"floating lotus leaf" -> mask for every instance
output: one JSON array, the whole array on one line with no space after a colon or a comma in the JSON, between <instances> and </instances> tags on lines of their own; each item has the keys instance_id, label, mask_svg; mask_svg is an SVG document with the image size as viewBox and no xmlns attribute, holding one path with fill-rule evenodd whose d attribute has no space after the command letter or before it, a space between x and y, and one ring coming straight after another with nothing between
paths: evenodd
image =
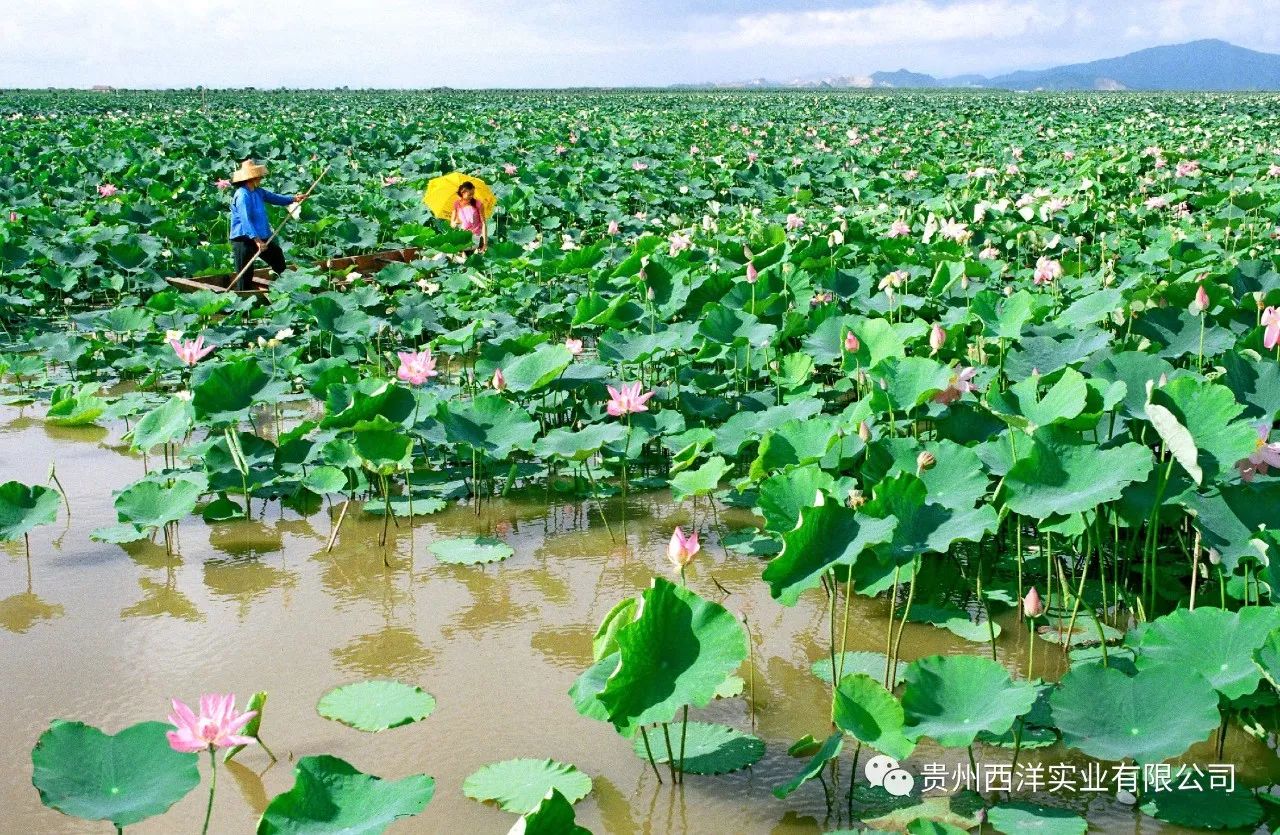
<instances>
[{"instance_id":1,"label":"floating lotus leaf","mask_svg":"<svg viewBox=\"0 0 1280 835\"><path fill-rule=\"evenodd\" d=\"M1251 830L1263 821L1264 811L1260 801L1248 790L1240 787L1231 791L1208 787L1208 777L1192 775L1191 779L1199 782L1199 788L1178 788L1181 778L1176 778L1172 787L1158 791L1149 791L1140 809L1145 814L1178 826L1204 830Z\"/></svg>"},{"instance_id":2,"label":"floating lotus leaf","mask_svg":"<svg viewBox=\"0 0 1280 835\"><path fill-rule=\"evenodd\" d=\"M481 564L501 561L515 554L514 549L501 540L490 537L462 537L434 541L429 547L433 554L442 562L452 564Z\"/></svg>"},{"instance_id":3,"label":"floating lotus leaf","mask_svg":"<svg viewBox=\"0 0 1280 835\"><path fill-rule=\"evenodd\" d=\"M1070 811L1022 801L1014 801L991 808L988 812L988 822L999 832L1009 835L1022 835L1022 833L1044 833L1044 835L1085 835L1088 829L1086 820Z\"/></svg>"},{"instance_id":4,"label":"floating lotus leaf","mask_svg":"<svg viewBox=\"0 0 1280 835\"><path fill-rule=\"evenodd\" d=\"M483 802L494 802L504 811L526 814L538 808L549 791L553 789L560 792L571 805L585 797L592 789L592 779L574 766L549 759L514 759L484 766L465 779L462 792L469 798Z\"/></svg>"},{"instance_id":5,"label":"floating lotus leaf","mask_svg":"<svg viewBox=\"0 0 1280 835\"><path fill-rule=\"evenodd\" d=\"M963 792L950 796L932 796L921 799L914 797L894 797L880 787L858 786L855 791L854 799L863 822L869 827L890 832L905 832L912 823L925 821L952 826L966 832L979 826L979 813L984 807L981 799L971 792Z\"/></svg>"},{"instance_id":6,"label":"floating lotus leaf","mask_svg":"<svg viewBox=\"0 0 1280 835\"><path fill-rule=\"evenodd\" d=\"M1017 718L1030 710L1036 699L1036 689L1025 681L1014 682L1005 668L995 661L977 656L937 656L918 660L909 666L904 676L906 686L901 700L906 717L905 735L913 741L928 736L944 747L962 747L972 744L980 731L1000 735L1009 730Z\"/></svg>"},{"instance_id":7,"label":"floating lotus leaf","mask_svg":"<svg viewBox=\"0 0 1280 835\"><path fill-rule=\"evenodd\" d=\"M145 722L126 728L115 735L108 735L96 728L79 722L55 720L41 736L31 753L33 766L32 780L44 805L68 815L88 820L108 820L120 829L164 812L190 792L200 781L197 755L175 751L169 744L166 734L173 727L162 722Z\"/></svg>"},{"instance_id":8,"label":"floating lotus leaf","mask_svg":"<svg viewBox=\"0 0 1280 835\"><path fill-rule=\"evenodd\" d=\"M714 697L718 687L747 658L746 636L739 622L725 608L663 578L654 578L652 586L643 593L637 619L620 627L615 635L622 662L598 696L616 729L628 735L639 726L671 721L681 706L705 707Z\"/></svg>"},{"instance_id":9,"label":"floating lotus leaf","mask_svg":"<svg viewBox=\"0 0 1280 835\"><path fill-rule=\"evenodd\" d=\"M107 401L97 396L98 384L88 384L73 391L66 387L61 387L54 392L44 419L50 424L62 426L81 426L94 424L106 411Z\"/></svg>"},{"instance_id":10,"label":"floating lotus leaf","mask_svg":"<svg viewBox=\"0 0 1280 835\"><path fill-rule=\"evenodd\" d=\"M1127 485L1144 480L1151 471L1153 461L1151 451L1135 442L1105 449L1057 427L1036 431L1029 448L1019 445L1019 457L1006 476L1003 494L1006 506L1013 512L1035 518L1044 518L1059 514L1064 515L1091 510L1099 504L1117 499Z\"/></svg>"},{"instance_id":11,"label":"floating lotus leaf","mask_svg":"<svg viewBox=\"0 0 1280 835\"><path fill-rule=\"evenodd\" d=\"M121 522L129 523L141 528L155 528L182 519L191 514L202 491L200 486L190 481L178 480L168 487L152 481L140 481L122 491L116 498L114 505Z\"/></svg>"},{"instance_id":12,"label":"floating lotus leaf","mask_svg":"<svg viewBox=\"0 0 1280 835\"><path fill-rule=\"evenodd\" d=\"M36 527L56 521L60 498L56 491L40 485L28 486L16 481L10 481L0 485L0 541L10 541L20 539Z\"/></svg>"},{"instance_id":13,"label":"floating lotus leaf","mask_svg":"<svg viewBox=\"0 0 1280 835\"><path fill-rule=\"evenodd\" d=\"M783 534L783 551L770 561L763 573L763 579L769 584L772 596L787 606L795 605L803 591L818 586L822 574L834 566L853 567L861 555L871 547L889 542L898 521L893 517L880 519L868 517L851 509L829 502L821 506L810 507L802 512L800 526Z\"/></svg>"},{"instance_id":14,"label":"floating lotus leaf","mask_svg":"<svg viewBox=\"0 0 1280 835\"><path fill-rule=\"evenodd\" d=\"M377 732L413 723L429 716L435 709L435 699L419 687L392 680L368 680L335 688L324 695L317 704L317 712L323 717L365 732Z\"/></svg>"},{"instance_id":15,"label":"floating lotus leaf","mask_svg":"<svg viewBox=\"0 0 1280 835\"><path fill-rule=\"evenodd\" d=\"M1064 743L1096 758L1115 761L1131 758L1140 763L1157 762L1183 754L1190 746L1207 738L1220 722L1217 693L1201 675L1168 666L1161 666L1139 671L1131 677L1116 669L1089 664L1071 668L1050 698L1054 720L1062 734Z\"/></svg>"},{"instance_id":16,"label":"floating lotus leaf","mask_svg":"<svg viewBox=\"0 0 1280 835\"><path fill-rule=\"evenodd\" d=\"M881 683L865 673L856 673L842 678L835 690L832 711L832 720L837 727L878 752L902 760L909 756L916 744L903 735L905 718L901 704Z\"/></svg>"},{"instance_id":17,"label":"floating lotus leaf","mask_svg":"<svg viewBox=\"0 0 1280 835\"><path fill-rule=\"evenodd\" d=\"M258 835L374 835L385 831L395 820L418 815L431 800L435 789L435 780L425 775L413 775L394 781L362 773L341 759L327 755L301 757L294 768L295 784L290 790L274 797L263 812L256 831Z\"/></svg>"},{"instance_id":18,"label":"floating lotus leaf","mask_svg":"<svg viewBox=\"0 0 1280 835\"><path fill-rule=\"evenodd\" d=\"M907 835L967 835L968 829L959 827L946 821L936 821L925 818L918 818L909 823L906 829Z\"/></svg>"},{"instance_id":19,"label":"floating lotus leaf","mask_svg":"<svg viewBox=\"0 0 1280 835\"><path fill-rule=\"evenodd\" d=\"M838 757L842 748L844 735L842 731L836 731L829 736L801 771L790 781L773 789L773 795L783 800L811 779L818 776L829 761Z\"/></svg>"},{"instance_id":20,"label":"floating lotus leaf","mask_svg":"<svg viewBox=\"0 0 1280 835\"><path fill-rule=\"evenodd\" d=\"M678 723L670 726L671 744L675 751L675 761L680 763L681 737L683 733L684 771L691 774L716 775L737 771L755 764L764 755L765 743L758 738L724 725L692 721L688 723L687 734ZM664 735L649 733L654 761L665 764L670 759ZM647 758L644 740L637 736L632 747L638 757Z\"/></svg>"},{"instance_id":21,"label":"floating lotus leaf","mask_svg":"<svg viewBox=\"0 0 1280 835\"><path fill-rule=\"evenodd\" d=\"M590 831L583 827L576 825L573 804L557 789L552 788L534 810L524 815L508 833L508 835L591 835Z\"/></svg>"},{"instance_id":22,"label":"floating lotus leaf","mask_svg":"<svg viewBox=\"0 0 1280 835\"><path fill-rule=\"evenodd\" d=\"M1195 610L1179 609L1148 624L1139 642L1136 663L1139 670L1166 667L1189 673L1198 673L1227 699L1235 699L1253 692L1260 683L1261 671L1254 661L1254 653L1262 648L1273 630L1280 626L1280 609L1272 607L1247 607L1235 612L1209 607L1201 607Z\"/></svg>"}]
</instances>

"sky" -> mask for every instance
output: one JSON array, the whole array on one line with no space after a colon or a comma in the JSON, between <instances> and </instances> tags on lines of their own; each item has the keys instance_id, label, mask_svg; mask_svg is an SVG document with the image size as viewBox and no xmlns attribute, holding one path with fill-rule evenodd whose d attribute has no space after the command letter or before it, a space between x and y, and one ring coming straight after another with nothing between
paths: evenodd
<instances>
[{"instance_id":1,"label":"sky","mask_svg":"<svg viewBox=\"0 0 1280 835\"><path fill-rule=\"evenodd\" d=\"M652 86L765 77L774 80L830 75L855 76L902 68L941 76L975 72L987 75L1109 57L1156 45L1213 37L1262 51L1280 52L1279 0L753 0L641 0L365 0L79 0L0 0L0 88L29 87L279 87L485 88L490 87Z\"/></svg>"}]
</instances>

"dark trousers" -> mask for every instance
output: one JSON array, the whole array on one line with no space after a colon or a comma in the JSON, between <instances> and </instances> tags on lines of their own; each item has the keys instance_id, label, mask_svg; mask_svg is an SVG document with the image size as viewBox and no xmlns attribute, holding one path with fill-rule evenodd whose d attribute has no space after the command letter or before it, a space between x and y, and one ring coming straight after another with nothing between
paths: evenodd
<instances>
[{"instance_id":1,"label":"dark trousers","mask_svg":"<svg viewBox=\"0 0 1280 835\"><path fill-rule=\"evenodd\" d=\"M258 251L257 245L253 238L243 237L231 240L236 274L240 273ZM266 264L278 275L286 269L286 264L283 252L278 243L274 240L262 251L258 260ZM252 289L252 269L245 271L236 289L243 290Z\"/></svg>"}]
</instances>

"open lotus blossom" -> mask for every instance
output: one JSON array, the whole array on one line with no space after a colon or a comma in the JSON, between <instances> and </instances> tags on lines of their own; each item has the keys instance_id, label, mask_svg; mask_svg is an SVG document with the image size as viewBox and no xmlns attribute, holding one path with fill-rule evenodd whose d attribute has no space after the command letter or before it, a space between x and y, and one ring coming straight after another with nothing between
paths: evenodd
<instances>
[{"instance_id":1,"label":"open lotus blossom","mask_svg":"<svg viewBox=\"0 0 1280 835\"><path fill-rule=\"evenodd\" d=\"M1208 295L1204 288L1203 284L1198 286L1191 308L1193 312L1197 314L1205 312L1210 307L1210 300Z\"/></svg>"},{"instance_id":2,"label":"open lotus blossom","mask_svg":"<svg viewBox=\"0 0 1280 835\"><path fill-rule=\"evenodd\" d=\"M1046 607L1041 597L1033 585L1022 599L1022 608L1024 616L1028 618L1037 618L1044 614Z\"/></svg>"},{"instance_id":3,"label":"open lotus blossom","mask_svg":"<svg viewBox=\"0 0 1280 835\"><path fill-rule=\"evenodd\" d=\"M1190 206L1186 201L1182 201L1173 208L1172 216L1176 219L1184 219L1190 217L1191 213Z\"/></svg>"},{"instance_id":4,"label":"open lotus blossom","mask_svg":"<svg viewBox=\"0 0 1280 835\"><path fill-rule=\"evenodd\" d=\"M746 281L750 284L755 284L758 280L759 274L757 269L754 265L753 261L749 261L746 268Z\"/></svg>"},{"instance_id":5,"label":"open lotus blossom","mask_svg":"<svg viewBox=\"0 0 1280 835\"><path fill-rule=\"evenodd\" d=\"M940 404L948 405L960 399L965 393L977 391L976 387L972 381L977 373L977 369L973 367L966 367L954 371L950 379L948 387L934 396L933 401Z\"/></svg>"},{"instance_id":6,"label":"open lotus blossom","mask_svg":"<svg viewBox=\"0 0 1280 835\"><path fill-rule=\"evenodd\" d=\"M1270 467L1280 468L1280 442L1268 443L1270 427L1267 423L1257 425L1258 436L1255 451L1240 461L1236 465L1244 481L1251 482L1256 475L1267 475Z\"/></svg>"},{"instance_id":7,"label":"open lotus blossom","mask_svg":"<svg viewBox=\"0 0 1280 835\"><path fill-rule=\"evenodd\" d=\"M946 332L938 323L934 323L930 331L929 342L931 350L931 355L935 354L945 345L946 339Z\"/></svg>"},{"instance_id":8,"label":"open lotus blossom","mask_svg":"<svg viewBox=\"0 0 1280 835\"><path fill-rule=\"evenodd\" d=\"M507 384L501 369L497 368L491 380L491 385L494 390L500 392L507 390Z\"/></svg>"},{"instance_id":9,"label":"open lotus blossom","mask_svg":"<svg viewBox=\"0 0 1280 835\"><path fill-rule=\"evenodd\" d=\"M642 392L642 384L637 382L627 384L623 384L618 388L607 386L610 398L606 406L607 413L615 418L627 414L649 411L646 402L655 395L655 391Z\"/></svg>"},{"instance_id":10,"label":"open lotus blossom","mask_svg":"<svg viewBox=\"0 0 1280 835\"><path fill-rule=\"evenodd\" d=\"M17 222L19 218L18 212L12 211L9 214L9 222Z\"/></svg>"},{"instance_id":11,"label":"open lotus blossom","mask_svg":"<svg viewBox=\"0 0 1280 835\"><path fill-rule=\"evenodd\" d=\"M919 172L914 169L909 169L902 172L902 179L906 182L913 182L918 178Z\"/></svg>"},{"instance_id":12,"label":"open lotus blossom","mask_svg":"<svg viewBox=\"0 0 1280 835\"><path fill-rule=\"evenodd\" d=\"M1071 150L1067 150L1063 152L1063 157L1064 161L1070 161L1074 160L1075 156L1075 152Z\"/></svg>"},{"instance_id":13,"label":"open lotus blossom","mask_svg":"<svg viewBox=\"0 0 1280 835\"><path fill-rule=\"evenodd\" d=\"M844 340L844 351L851 353L856 353L860 347L860 342L856 335L851 331L846 333Z\"/></svg>"},{"instance_id":14,"label":"open lotus blossom","mask_svg":"<svg viewBox=\"0 0 1280 835\"><path fill-rule=\"evenodd\" d=\"M1271 164L1268 169L1267 173L1269 177L1280 177L1280 164Z\"/></svg>"},{"instance_id":15,"label":"open lotus blossom","mask_svg":"<svg viewBox=\"0 0 1280 835\"><path fill-rule=\"evenodd\" d=\"M1063 271L1059 262L1046 256L1041 256L1037 261L1033 277L1033 283L1036 285L1043 285L1048 284L1061 276Z\"/></svg>"},{"instance_id":16,"label":"open lotus blossom","mask_svg":"<svg viewBox=\"0 0 1280 835\"><path fill-rule=\"evenodd\" d=\"M686 535L681 527L677 526L674 530L667 549L667 558L676 569L683 570L700 550L700 545L696 530Z\"/></svg>"},{"instance_id":17,"label":"open lotus blossom","mask_svg":"<svg viewBox=\"0 0 1280 835\"><path fill-rule=\"evenodd\" d=\"M391 186L402 182L402 177L395 175L383 176L382 182L384 186Z\"/></svg>"},{"instance_id":18,"label":"open lotus blossom","mask_svg":"<svg viewBox=\"0 0 1280 835\"><path fill-rule=\"evenodd\" d=\"M1144 206L1148 209L1153 210L1167 208L1168 204L1167 198L1160 196L1154 196L1149 198L1144 202Z\"/></svg>"},{"instance_id":19,"label":"open lotus blossom","mask_svg":"<svg viewBox=\"0 0 1280 835\"><path fill-rule=\"evenodd\" d=\"M801 216L795 213L792 213L787 216L785 226L788 231L793 231L798 230L804 226L805 222Z\"/></svg>"},{"instance_id":20,"label":"open lotus blossom","mask_svg":"<svg viewBox=\"0 0 1280 835\"><path fill-rule=\"evenodd\" d=\"M1189 177L1200 173L1200 165L1198 161L1192 160L1184 160L1178 162L1175 168L1175 174L1179 177Z\"/></svg>"},{"instance_id":21,"label":"open lotus blossom","mask_svg":"<svg viewBox=\"0 0 1280 835\"><path fill-rule=\"evenodd\" d=\"M183 364L189 366L193 366L214 350L214 345L205 346L203 335L198 335L195 340L180 340L176 338L169 338L168 343Z\"/></svg>"},{"instance_id":22,"label":"open lotus blossom","mask_svg":"<svg viewBox=\"0 0 1280 835\"><path fill-rule=\"evenodd\" d=\"M1280 342L1280 308L1269 307L1262 312L1262 327L1267 328L1262 333L1262 346L1269 351Z\"/></svg>"},{"instance_id":23,"label":"open lotus blossom","mask_svg":"<svg viewBox=\"0 0 1280 835\"><path fill-rule=\"evenodd\" d=\"M647 170L649 166L645 163L639 160L632 161L632 169L637 172Z\"/></svg>"},{"instance_id":24,"label":"open lotus blossom","mask_svg":"<svg viewBox=\"0 0 1280 835\"><path fill-rule=\"evenodd\" d=\"M583 341L580 339L575 339L571 337L566 339L564 344L566 348L572 356L579 356L583 350Z\"/></svg>"},{"instance_id":25,"label":"open lotus blossom","mask_svg":"<svg viewBox=\"0 0 1280 835\"><path fill-rule=\"evenodd\" d=\"M960 243L966 242L972 234L965 223L948 219L943 221L939 228L939 234L942 238L954 241Z\"/></svg>"},{"instance_id":26,"label":"open lotus blossom","mask_svg":"<svg viewBox=\"0 0 1280 835\"><path fill-rule=\"evenodd\" d=\"M169 744L174 750L186 753L196 753L212 749L254 744L256 739L238 734L256 714L256 710L236 714L234 694L205 694L200 698L198 715L184 703L176 699L172 699L173 713L167 718L177 729L166 733Z\"/></svg>"},{"instance_id":27,"label":"open lotus blossom","mask_svg":"<svg viewBox=\"0 0 1280 835\"><path fill-rule=\"evenodd\" d=\"M674 256L679 252L687 250L691 248L693 244L691 237L689 235L679 232L672 232L668 238L669 248L669 255Z\"/></svg>"},{"instance_id":28,"label":"open lotus blossom","mask_svg":"<svg viewBox=\"0 0 1280 835\"><path fill-rule=\"evenodd\" d=\"M1162 155L1161 149L1157 146L1151 145L1143 149L1140 156L1147 157L1158 157Z\"/></svg>"},{"instance_id":29,"label":"open lotus blossom","mask_svg":"<svg viewBox=\"0 0 1280 835\"><path fill-rule=\"evenodd\" d=\"M119 190L114 184L109 183L105 183L98 186L97 190L100 197L108 197L117 194Z\"/></svg>"},{"instance_id":30,"label":"open lotus blossom","mask_svg":"<svg viewBox=\"0 0 1280 835\"><path fill-rule=\"evenodd\" d=\"M830 291L816 293L811 299L811 306L815 306L831 302L833 299L833 295Z\"/></svg>"},{"instance_id":31,"label":"open lotus blossom","mask_svg":"<svg viewBox=\"0 0 1280 835\"><path fill-rule=\"evenodd\" d=\"M408 382L413 385L422 385L430 378L438 376L437 361L429 349L418 352L397 352L400 363L397 375L399 379Z\"/></svg>"},{"instance_id":32,"label":"open lotus blossom","mask_svg":"<svg viewBox=\"0 0 1280 835\"><path fill-rule=\"evenodd\" d=\"M218 179L215 183L216 188L220 190L224 190L228 188L232 185L231 181L227 179Z\"/></svg>"},{"instance_id":33,"label":"open lotus blossom","mask_svg":"<svg viewBox=\"0 0 1280 835\"><path fill-rule=\"evenodd\" d=\"M514 175L518 173L518 167L512 163L508 162L509 163L504 163L503 168L505 174L510 175Z\"/></svg>"},{"instance_id":34,"label":"open lotus blossom","mask_svg":"<svg viewBox=\"0 0 1280 835\"><path fill-rule=\"evenodd\" d=\"M747 160L748 164L753 164L758 161L760 155L756 152L752 151L747 153Z\"/></svg>"},{"instance_id":35,"label":"open lotus blossom","mask_svg":"<svg viewBox=\"0 0 1280 835\"><path fill-rule=\"evenodd\" d=\"M979 260L997 260L1000 256L1000 251L994 246L988 245L979 252Z\"/></svg>"},{"instance_id":36,"label":"open lotus blossom","mask_svg":"<svg viewBox=\"0 0 1280 835\"><path fill-rule=\"evenodd\" d=\"M619 234L620 230L619 222L616 220L610 220L607 229L607 234L611 235L615 235Z\"/></svg>"},{"instance_id":37,"label":"open lotus blossom","mask_svg":"<svg viewBox=\"0 0 1280 835\"><path fill-rule=\"evenodd\" d=\"M903 237L909 235L911 230L909 225L903 219L895 219L883 237L894 238Z\"/></svg>"}]
</instances>

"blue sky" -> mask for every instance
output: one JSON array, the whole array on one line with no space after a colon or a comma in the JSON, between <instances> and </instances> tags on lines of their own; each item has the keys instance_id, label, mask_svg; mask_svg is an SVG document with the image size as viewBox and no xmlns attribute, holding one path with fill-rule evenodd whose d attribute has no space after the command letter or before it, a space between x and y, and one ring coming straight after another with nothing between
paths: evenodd
<instances>
[{"instance_id":1,"label":"blue sky","mask_svg":"<svg viewBox=\"0 0 1280 835\"><path fill-rule=\"evenodd\" d=\"M644 85L766 77L779 80L825 74L857 76L901 67L941 75L974 72L989 74L1108 57L1154 45L1213 37L1264 51L1280 52L1279 0L741 0L710 2L592 0L368 0L364 4L333 0L6 0L0 25L0 87L113 85L132 87L235 86L470 87Z\"/></svg>"}]
</instances>

